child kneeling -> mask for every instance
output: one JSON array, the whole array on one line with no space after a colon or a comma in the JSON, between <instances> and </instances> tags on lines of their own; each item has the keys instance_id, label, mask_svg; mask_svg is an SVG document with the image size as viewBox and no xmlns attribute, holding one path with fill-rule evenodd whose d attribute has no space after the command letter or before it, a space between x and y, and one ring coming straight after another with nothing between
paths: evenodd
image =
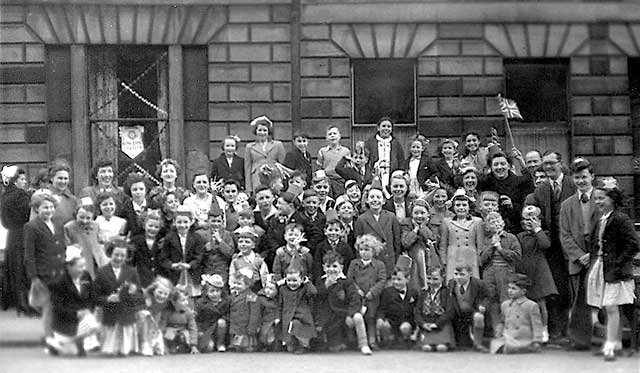
<instances>
[{"instance_id":1,"label":"child kneeling","mask_svg":"<svg viewBox=\"0 0 640 373\"><path fill-rule=\"evenodd\" d=\"M410 265L409 268L396 267L391 276L391 286L384 289L381 295L376 318L376 327L377 333L380 337L381 343L388 347L395 342L398 342L395 347L409 347L409 343L412 338L414 329L414 309L418 295L416 290L408 287L410 279Z\"/></svg>"},{"instance_id":2,"label":"child kneeling","mask_svg":"<svg viewBox=\"0 0 640 373\"><path fill-rule=\"evenodd\" d=\"M228 324L229 310L230 304L229 297L225 291L225 284L221 275L217 274L212 275L202 275L203 296L196 301L196 317L199 333L198 343L200 351L207 352L212 352L216 346L218 352L226 352L225 340Z\"/></svg>"},{"instance_id":3,"label":"child kneeling","mask_svg":"<svg viewBox=\"0 0 640 373\"><path fill-rule=\"evenodd\" d=\"M343 272L343 258L336 251L328 251L323 258L323 267L324 275L317 280L316 313L316 330L322 334L330 351L337 352L346 349L347 333L351 333L350 329L355 329L358 345L362 353L370 356L372 352L368 344L367 333L362 311L363 307L361 297L353 280L347 279Z\"/></svg>"},{"instance_id":4,"label":"child kneeling","mask_svg":"<svg viewBox=\"0 0 640 373\"><path fill-rule=\"evenodd\" d=\"M443 270L439 267L435 267L428 270L426 279L428 287L422 290L417 301L415 311L415 317L416 323L420 329L420 335L418 343L423 351L428 352L434 351L445 352L451 348L455 347L455 339L452 324L455 313L451 291L443 282Z\"/></svg>"}]
</instances>

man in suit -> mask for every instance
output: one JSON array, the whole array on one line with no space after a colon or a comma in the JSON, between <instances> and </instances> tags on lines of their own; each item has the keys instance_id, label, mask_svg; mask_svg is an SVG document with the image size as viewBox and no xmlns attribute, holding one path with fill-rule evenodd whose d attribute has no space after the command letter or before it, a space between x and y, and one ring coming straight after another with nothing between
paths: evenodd
<instances>
[{"instance_id":1,"label":"man in suit","mask_svg":"<svg viewBox=\"0 0 640 373\"><path fill-rule=\"evenodd\" d=\"M576 187L571 177L563 173L562 156L558 152L546 151L542 159L542 166L548 177L548 181L544 182L535 189L525 204L530 204L538 207L541 211L540 215L544 229L550 232L551 247L546 251L545 255L552 273L559 295L547 301L549 316L549 332L551 339L556 340L565 334L568 321L569 299L568 271L560 240L559 218L561 203L576 193Z\"/></svg>"},{"instance_id":2,"label":"man in suit","mask_svg":"<svg viewBox=\"0 0 640 373\"><path fill-rule=\"evenodd\" d=\"M592 165L586 160L579 158L571 164L572 178L578 191L561 203L560 215L560 240L567 263L569 278L569 291L571 306L567 334L571 342L570 348L579 349L586 349L590 347L592 334L589 308L586 303L584 282L590 262L591 233L596 225L600 214L596 208L594 201L592 184L594 177Z\"/></svg>"},{"instance_id":3,"label":"man in suit","mask_svg":"<svg viewBox=\"0 0 640 373\"><path fill-rule=\"evenodd\" d=\"M245 178L244 159L240 157L236 154L237 146L237 139L233 136L229 136L224 139L222 146L223 153L212 162L211 173L211 179L235 180L240 185L245 186Z\"/></svg>"},{"instance_id":4,"label":"man in suit","mask_svg":"<svg viewBox=\"0 0 640 373\"><path fill-rule=\"evenodd\" d=\"M366 200L371 208L357 218L354 228L354 232L356 237L360 236L366 233L372 234L378 238L385 246L382 252L378 253L376 257L384 263L387 273L392 273L396 260L396 255L400 253L401 249L401 232L399 223L394 213L384 210L383 205L384 197L379 180L375 180Z\"/></svg>"}]
</instances>

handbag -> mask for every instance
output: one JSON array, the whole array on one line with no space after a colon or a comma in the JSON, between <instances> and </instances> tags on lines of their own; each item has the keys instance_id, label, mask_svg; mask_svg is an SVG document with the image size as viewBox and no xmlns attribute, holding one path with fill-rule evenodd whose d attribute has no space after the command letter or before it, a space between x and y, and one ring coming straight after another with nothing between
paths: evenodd
<instances>
[{"instance_id":1,"label":"handbag","mask_svg":"<svg viewBox=\"0 0 640 373\"><path fill-rule=\"evenodd\" d=\"M50 294L48 288L40 281L33 281L31 284L28 296L28 301L30 306L37 309L41 308L49 302Z\"/></svg>"}]
</instances>

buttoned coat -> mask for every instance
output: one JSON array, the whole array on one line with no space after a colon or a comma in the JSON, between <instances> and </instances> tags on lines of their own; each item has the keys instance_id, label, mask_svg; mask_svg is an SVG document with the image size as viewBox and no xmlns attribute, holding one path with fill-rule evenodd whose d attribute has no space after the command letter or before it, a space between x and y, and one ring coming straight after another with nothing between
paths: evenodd
<instances>
[{"instance_id":1,"label":"buttoned coat","mask_svg":"<svg viewBox=\"0 0 640 373\"><path fill-rule=\"evenodd\" d=\"M591 247L587 247L584 234L584 225L581 208L581 202L578 197L578 193L575 193L561 204L560 215L560 239L565 257L568 261L568 270L570 275L577 275L585 269L578 261L580 257L590 252ZM594 194L592 191L590 200L588 201L591 230L596 226L600 215L596 208L594 201Z\"/></svg>"},{"instance_id":2,"label":"buttoned coat","mask_svg":"<svg viewBox=\"0 0 640 373\"><path fill-rule=\"evenodd\" d=\"M253 192L256 187L260 185L260 167L265 164L273 167L276 162L283 163L285 158L286 152L283 144L281 141L271 140L265 143L263 148L261 144L254 142L247 144L245 151L245 183L247 192Z\"/></svg>"},{"instance_id":3,"label":"buttoned coat","mask_svg":"<svg viewBox=\"0 0 640 373\"><path fill-rule=\"evenodd\" d=\"M376 317L378 319L388 320L395 331L405 321L415 326L414 311L415 305L418 299L418 294L417 290L407 287L406 292L403 299L397 289L392 286L391 287L387 287L382 291Z\"/></svg>"},{"instance_id":4,"label":"buttoned coat","mask_svg":"<svg viewBox=\"0 0 640 373\"><path fill-rule=\"evenodd\" d=\"M173 230L166 235L158 257L158 261L161 273L175 284L177 284L180 277L180 271L171 268L172 264L181 262L188 263L191 267L188 271L192 278L193 284L200 284L201 266L204 247L206 243L200 235L191 231L188 232L184 251L181 246L180 240L177 232Z\"/></svg>"},{"instance_id":5,"label":"buttoned coat","mask_svg":"<svg viewBox=\"0 0 640 373\"><path fill-rule=\"evenodd\" d=\"M140 289L140 281L137 273L135 269L127 265L122 266L118 277L116 277L111 264L108 264L98 269L96 273L95 288L96 304L103 307L103 315L102 324L112 326L117 322L123 325L130 325L136 322L136 315L135 311L137 306L142 306L143 302L142 294L139 290L136 294L129 294L127 290L120 288L126 283L135 285ZM120 302L108 302L106 298L115 293L120 294Z\"/></svg>"},{"instance_id":6,"label":"buttoned coat","mask_svg":"<svg viewBox=\"0 0 640 373\"><path fill-rule=\"evenodd\" d=\"M291 335L301 338L314 338L316 335L315 326L312 313L312 308L313 300L317 293L317 290L311 282L301 284L298 289L292 290L286 285L280 286L278 296L279 312L281 315L281 322L283 342L289 342ZM292 324L295 319L299 323Z\"/></svg>"},{"instance_id":7,"label":"buttoned coat","mask_svg":"<svg viewBox=\"0 0 640 373\"><path fill-rule=\"evenodd\" d=\"M640 249L640 245L638 236L629 217L625 214L615 209L608 218L606 222L602 239L602 253L604 281L610 283L629 280L633 278L632 258L637 254ZM598 250L598 242L597 237L602 220L599 220L593 231L592 238L592 246L591 250L593 263Z\"/></svg>"},{"instance_id":8,"label":"buttoned coat","mask_svg":"<svg viewBox=\"0 0 640 373\"><path fill-rule=\"evenodd\" d=\"M32 279L39 278L45 283L50 283L57 277L64 273L65 253L66 248L63 225L53 221L55 233L51 232L48 226L40 218L36 218L25 224L24 235L24 241L25 253L24 262L27 278Z\"/></svg>"},{"instance_id":9,"label":"buttoned coat","mask_svg":"<svg viewBox=\"0 0 640 373\"><path fill-rule=\"evenodd\" d=\"M384 245L383 251L377 253L376 258L382 261L386 268L386 273L391 273L395 265L396 257L401 251L401 231L399 222L394 214L383 209L381 210L379 219L377 222L371 210L368 210L359 216L355 223L354 229L354 233L356 237L369 233L377 237Z\"/></svg>"},{"instance_id":10,"label":"buttoned coat","mask_svg":"<svg viewBox=\"0 0 640 373\"><path fill-rule=\"evenodd\" d=\"M219 180L234 180L240 184L238 185L245 186L245 168L244 159L234 153L230 166L224 153L223 153L211 163L211 178Z\"/></svg>"},{"instance_id":11,"label":"buttoned coat","mask_svg":"<svg viewBox=\"0 0 640 373\"><path fill-rule=\"evenodd\" d=\"M501 305L501 312L503 320L503 327L502 338L497 341L499 343L492 343L492 349L497 348L499 344L504 346L505 352L516 351L529 347L534 342L541 343L543 329L539 305L535 302L525 297L522 297L517 299L504 301Z\"/></svg>"}]
</instances>

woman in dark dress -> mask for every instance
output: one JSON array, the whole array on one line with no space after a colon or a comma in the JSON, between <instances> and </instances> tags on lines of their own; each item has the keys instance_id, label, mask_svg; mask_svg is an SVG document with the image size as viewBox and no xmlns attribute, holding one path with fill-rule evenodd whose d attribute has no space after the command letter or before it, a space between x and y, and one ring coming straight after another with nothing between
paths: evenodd
<instances>
[{"instance_id":1,"label":"woman in dark dress","mask_svg":"<svg viewBox=\"0 0 640 373\"><path fill-rule=\"evenodd\" d=\"M24 224L28 222L30 214L30 193L26 192L27 179L25 170L14 166L3 168L3 176L7 176L6 188L0 201L1 211L0 216L4 227L8 230L5 255L5 273L3 279L2 308L6 310L11 307L15 307L18 315L32 315L36 312L29 307L28 300L29 283L24 270L24 245L23 230Z\"/></svg>"}]
</instances>

